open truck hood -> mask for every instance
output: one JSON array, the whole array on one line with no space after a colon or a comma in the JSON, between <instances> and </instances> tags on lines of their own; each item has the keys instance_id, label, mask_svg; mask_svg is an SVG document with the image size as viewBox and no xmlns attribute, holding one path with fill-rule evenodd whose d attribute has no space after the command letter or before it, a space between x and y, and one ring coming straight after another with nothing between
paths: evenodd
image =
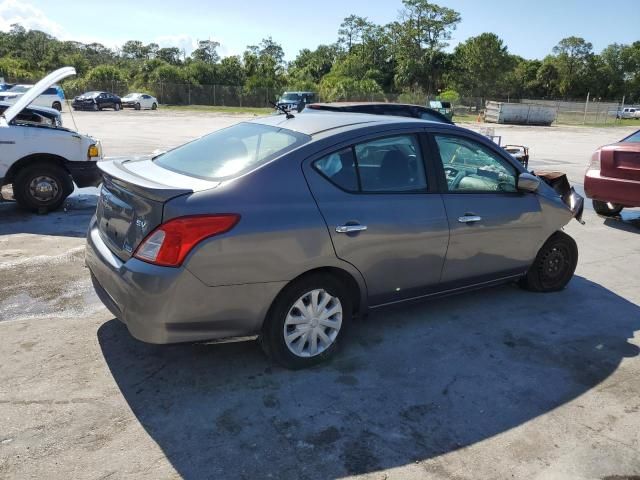
<instances>
[{"instance_id":1,"label":"open truck hood","mask_svg":"<svg viewBox=\"0 0 640 480\"><path fill-rule=\"evenodd\" d=\"M5 127L25 108L30 104L48 88L65 78L76 74L75 68L71 67L63 67L51 73L42 79L26 92L9 108L8 108L0 118L0 127Z\"/></svg>"}]
</instances>

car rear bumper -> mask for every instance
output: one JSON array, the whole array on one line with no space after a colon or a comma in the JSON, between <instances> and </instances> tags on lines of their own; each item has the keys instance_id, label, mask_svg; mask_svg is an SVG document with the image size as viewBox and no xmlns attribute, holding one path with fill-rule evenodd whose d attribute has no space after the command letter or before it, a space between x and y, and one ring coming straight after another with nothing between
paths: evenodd
<instances>
[{"instance_id":1,"label":"car rear bumper","mask_svg":"<svg viewBox=\"0 0 640 480\"><path fill-rule=\"evenodd\" d=\"M212 287L206 286L185 267L175 268L155 266L133 258L123 262L111 252L102 240L94 218L91 222L88 233L85 260L90 271L96 293L112 314L125 323L132 336L144 342L160 344L209 340L254 335L259 333L268 309L285 282L258 283Z\"/></svg>"},{"instance_id":2,"label":"car rear bumper","mask_svg":"<svg viewBox=\"0 0 640 480\"><path fill-rule=\"evenodd\" d=\"M588 170L585 176L584 188L587 196L589 198L605 202L617 203L626 207L635 207L640 206L640 181L601 176L600 170Z\"/></svg>"}]
</instances>

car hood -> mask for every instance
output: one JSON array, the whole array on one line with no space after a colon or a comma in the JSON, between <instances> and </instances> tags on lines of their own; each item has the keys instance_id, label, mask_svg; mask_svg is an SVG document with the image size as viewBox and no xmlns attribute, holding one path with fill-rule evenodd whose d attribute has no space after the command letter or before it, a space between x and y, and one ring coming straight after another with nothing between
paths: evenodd
<instances>
[{"instance_id":1,"label":"car hood","mask_svg":"<svg viewBox=\"0 0 640 480\"><path fill-rule=\"evenodd\" d=\"M77 74L75 68L71 67L63 67L51 73L42 79L20 97L12 107L8 108L0 118L0 126L6 126L26 107L32 102L48 88L69 76Z\"/></svg>"}]
</instances>

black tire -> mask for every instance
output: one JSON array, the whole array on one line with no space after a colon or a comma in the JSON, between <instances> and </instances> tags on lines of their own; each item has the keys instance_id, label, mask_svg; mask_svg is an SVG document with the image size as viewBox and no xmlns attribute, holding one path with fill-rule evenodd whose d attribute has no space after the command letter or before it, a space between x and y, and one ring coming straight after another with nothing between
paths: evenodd
<instances>
[{"instance_id":1,"label":"black tire","mask_svg":"<svg viewBox=\"0 0 640 480\"><path fill-rule=\"evenodd\" d=\"M310 367L327 360L335 354L341 340L344 336L353 314L353 303L347 287L336 277L326 274L310 274L299 279L285 287L274 301L265 320L259 341L266 355L272 360L287 368L294 370ZM290 350L285 341L285 321L289 312L297 301L307 293L319 289L323 290L330 295L339 299L342 310L342 323L333 342L322 352L314 356L303 357L295 354Z\"/></svg>"},{"instance_id":2,"label":"black tire","mask_svg":"<svg viewBox=\"0 0 640 480\"><path fill-rule=\"evenodd\" d=\"M93 111L97 111L101 110L101 109L98 104L93 104L92 109Z\"/></svg>"},{"instance_id":3,"label":"black tire","mask_svg":"<svg viewBox=\"0 0 640 480\"><path fill-rule=\"evenodd\" d=\"M135 106L135 110L141 110L141 106L140 103L136 103Z\"/></svg>"},{"instance_id":4,"label":"black tire","mask_svg":"<svg viewBox=\"0 0 640 480\"><path fill-rule=\"evenodd\" d=\"M52 104L52 108L60 112L62 110L62 106L61 103L56 101Z\"/></svg>"},{"instance_id":5,"label":"black tire","mask_svg":"<svg viewBox=\"0 0 640 480\"><path fill-rule=\"evenodd\" d=\"M154 102L152 105L151 109L154 110L158 109L157 108L157 104Z\"/></svg>"},{"instance_id":6,"label":"black tire","mask_svg":"<svg viewBox=\"0 0 640 480\"><path fill-rule=\"evenodd\" d=\"M622 210L623 206L615 203L598 201L597 199L592 201L595 212L599 214L605 216L615 216L619 214Z\"/></svg>"},{"instance_id":7,"label":"black tire","mask_svg":"<svg viewBox=\"0 0 640 480\"><path fill-rule=\"evenodd\" d=\"M120 104L116 103L114 105L114 111L119 111L121 107L120 108Z\"/></svg>"},{"instance_id":8,"label":"black tire","mask_svg":"<svg viewBox=\"0 0 640 480\"><path fill-rule=\"evenodd\" d=\"M539 251L526 276L521 279L520 283L521 287L531 291L540 292L550 292L559 291L565 288L573 276L577 265L578 257L578 250L577 245L573 238L563 232L559 231L553 234L545 243Z\"/></svg>"},{"instance_id":9,"label":"black tire","mask_svg":"<svg viewBox=\"0 0 640 480\"><path fill-rule=\"evenodd\" d=\"M45 213L59 208L73 190L73 182L69 174L61 167L53 163L37 162L22 169L17 173L13 181L13 191L14 197L19 206L27 210L41 213ZM43 177L50 181L53 191L50 198L45 199L38 196L36 192L32 189L32 183L39 177Z\"/></svg>"}]
</instances>

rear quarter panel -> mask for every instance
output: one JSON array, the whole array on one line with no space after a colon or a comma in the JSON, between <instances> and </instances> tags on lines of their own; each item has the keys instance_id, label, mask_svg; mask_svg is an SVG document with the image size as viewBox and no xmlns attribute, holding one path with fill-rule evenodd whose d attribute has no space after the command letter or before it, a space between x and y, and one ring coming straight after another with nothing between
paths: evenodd
<instances>
[{"instance_id":1,"label":"rear quarter panel","mask_svg":"<svg viewBox=\"0 0 640 480\"><path fill-rule=\"evenodd\" d=\"M337 259L325 223L310 193L301 169L301 161L305 156L304 149L292 153L240 178L222 184L216 188L174 199L165 206L164 221L178 216L210 213L236 213L241 216L240 221L231 231L204 241L198 245L186 260L186 268L207 285L212 286L288 281L309 270L320 267L335 266L347 270L361 283L357 277L358 273L347 264Z\"/></svg>"}]
</instances>

